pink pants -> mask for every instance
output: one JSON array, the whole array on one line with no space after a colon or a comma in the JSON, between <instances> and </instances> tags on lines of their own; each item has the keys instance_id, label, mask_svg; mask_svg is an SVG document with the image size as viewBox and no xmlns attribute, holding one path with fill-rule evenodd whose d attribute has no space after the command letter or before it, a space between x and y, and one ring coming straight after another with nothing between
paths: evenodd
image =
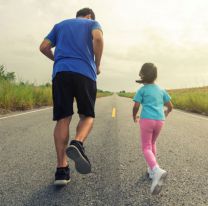
<instances>
[{"instance_id":1,"label":"pink pants","mask_svg":"<svg viewBox=\"0 0 208 206\"><path fill-rule=\"evenodd\" d=\"M141 145L144 156L147 163L151 170L156 166L158 166L158 164L156 160L156 140L159 135L160 132L164 123L164 121L158 120L144 119L140 119L139 122L140 126L141 140Z\"/></svg>"}]
</instances>

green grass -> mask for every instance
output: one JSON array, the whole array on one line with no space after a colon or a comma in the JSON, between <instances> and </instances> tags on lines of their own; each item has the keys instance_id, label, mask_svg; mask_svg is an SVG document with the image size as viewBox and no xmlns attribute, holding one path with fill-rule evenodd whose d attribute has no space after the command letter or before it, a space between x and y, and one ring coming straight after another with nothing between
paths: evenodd
<instances>
[{"instance_id":1,"label":"green grass","mask_svg":"<svg viewBox=\"0 0 208 206\"><path fill-rule=\"evenodd\" d=\"M135 92L121 92L117 94L122 97L133 98L135 94Z\"/></svg>"},{"instance_id":2,"label":"green grass","mask_svg":"<svg viewBox=\"0 0 208 206\"><path fill-rule=\"evenodd\" d=\"M0 83L0 108L4 110L16 111L17 110L23 110L30 109L42 106L47 106L52 104L52 102L51 87L41 86L35 86L31 84L27 84L13 83L5 80L1 80Z\"/></svg>"},{"instance_id":3,"label":"green grass","mask_svg":"<svg viewBox=\"0 0 208 206\"><path fill-rule=\"evenodd\" d=\"M200 88L182 89L176 90L172 90L168 91L172 98L172 102L173 102L175 108L181 109L187 111L208 115L208 87L202 87Z\"/></svg>"},{"instance_id":4,"label":"green grass","mask_svg":"<svg viewBox=\"0 0 208 206\"><path fill-rule=\"evenodd\" d=\"M51 85L45 86L34 86L33 84L25 83L17 83L1 79L0 82L0 113L6 113L9 111L26 110L40 107L45 106L51 106L52 104L52 96ZM107 91L98 90L97 97L103 97L107 96L112 95L112 93Z\"/></svg>"},{"instance_id":5,"label":"green grass","mask_svg":"<svg viewBox=\"0 0 208 206\"><path fill-rule=\"evenodd\" d=\"M97 98L109 96L110 96L114 93L107 91L102 91L98 90L97 94Z\"/></svg>"},{"instance_id":6,"label":"green grass","mask_svg":"<svg viewBox=\"0 0 208 206\"><path fill-rule=\"evenodd\" d=\"M175 108L187 111L201 114L208 115L208 87L200 87L200 88L180 89L174 90L170 90L168 91L172 99L171 100ZM118 95L124 97L133 98L133 97L135 93L126 92L124 93L120 92L122 93L118 93Z\"/></svg>"}]
</instances>

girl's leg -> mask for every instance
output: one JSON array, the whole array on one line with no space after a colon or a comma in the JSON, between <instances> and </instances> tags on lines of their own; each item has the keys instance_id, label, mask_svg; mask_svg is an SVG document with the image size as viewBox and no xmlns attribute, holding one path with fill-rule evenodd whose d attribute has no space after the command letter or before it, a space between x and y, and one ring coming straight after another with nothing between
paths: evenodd
<instances>
[{"instance_id":1,"label":"girl's leg","mask_svg":"<svg viewBox=\"0 0 208 206\"><path fill-rule=\"evenodd\" d=\"M156 166L158 165L156 161L156 160L155 156L152 151L152 137L154 129L155 121L156 120L144 119L140 119L140 125L141 141L141 145L144 156L147 163L151 170Z\"/></svg>"},{"instance_id":2,"label":"girl's leg","mask_svg":"<svg viewBox=\"0 0 208 206\"><path fill-rule=\"evenodd\" d=\"M164 125L164 121L160 121L159 120L155 121L156 123L153 131L152 142L152 151L155 156L156 156L156 143L157 137L158 137L163 126Z\"/></svg>"}]
</instances>

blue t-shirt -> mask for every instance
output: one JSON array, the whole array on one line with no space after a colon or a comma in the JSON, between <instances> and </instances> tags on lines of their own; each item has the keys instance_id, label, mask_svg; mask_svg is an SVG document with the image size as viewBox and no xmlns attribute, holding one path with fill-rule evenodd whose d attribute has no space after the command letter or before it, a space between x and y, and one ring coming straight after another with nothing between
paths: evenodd
<instances>
[{"instance_id":1,"label":"blue t-shirt","mask_svg":"<svg viewBox=\"0 0 208 206\"><path fill-rule=\"evenodd\" d=\"M164 110L164 104L170 101L171 98L166 91L155 84L147 84L143 86L138 90L133 99L135 102L139 102L142 106L142 110L140 116L141 119L148 119L159 120L163 120L165 119Z\"/></svg>"},{"instance_id":2,"label":"blue t-shirt","mask_svg":"<svg viewBox=\"0 0 208 206\"><path fill-rule=\"evenodd\" d=\"M44 38L50 41L53 47L55 47L55 51L54 56L55 60L53 68L53 73L52 78L54 78L57 72L66 71L74 72L79 73L95 81L97 76L96 67L94 59L93 44L92 30L97 29L101 29L100 24L96 21L83 18L76 18L72 19L65 20L55 25L49 34Z\"/></svg>"}]
</instances>

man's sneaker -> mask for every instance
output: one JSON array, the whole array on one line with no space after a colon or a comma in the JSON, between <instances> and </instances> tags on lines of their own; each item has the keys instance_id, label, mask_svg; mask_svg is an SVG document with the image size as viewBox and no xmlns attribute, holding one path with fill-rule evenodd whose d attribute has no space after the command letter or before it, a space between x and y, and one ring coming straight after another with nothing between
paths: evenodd
<instances>
[{"instance_id":1,"label":"man's sneaker","mask_svg":"<svg viewBox=\"0 0 208 206\"><path fill-rule=\"evenodd\" d=\"M59 186L64 186L68 183L69 183L71 179L70 178L70 170L68 166L67 167L63 167L57 168L55 175L55 178L54 185Z\"/></svg>"},{"instance_id":2,"label":"man's sneaker","mask_svg":"<svg viewBox=\"0 0 208 206\"><path fill-rule=\"evenodd\" d=\"M147 175L149 179L153 179L153 172L152 171L148 166L147 171Z\"/></svg>"},{"instance_id":3,"label":"man's sneaker","mask_svg":"<svg viewBox=\"0 0 208 206\"><path fill-rule=\"evenodd\" d=\"M152 170L153 174L153 179L151 187L151 193L152 195L156 195L160 193L161 190L165 180L166 180L167 174L168 173L164 170L158 167L156 167Z\"/></svg>"},{"instance_id":4,"label":"man's sneaker","mask_svg":"<svg viewBox=\"0 0 208 206\"><path fill-rule=\"evenodd\" d=\"M75 167L78 172L82 174L87 174L91 172L91 166L90 162L85 153L85 151L83 145L79 142L80 141L72 140L69 147L67 148L66 152L67 156L75 162Z\"/></svg>"}]
</instances>

